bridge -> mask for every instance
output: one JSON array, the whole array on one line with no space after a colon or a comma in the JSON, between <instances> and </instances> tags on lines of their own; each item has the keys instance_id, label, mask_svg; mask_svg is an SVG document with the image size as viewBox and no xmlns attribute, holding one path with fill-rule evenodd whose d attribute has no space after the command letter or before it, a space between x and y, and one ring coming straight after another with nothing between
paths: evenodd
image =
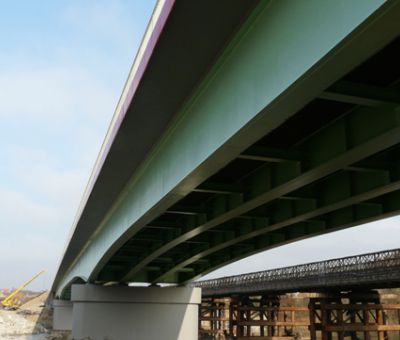
<instances>
[{"instance_id":1,"label":"bridge","mask_svg":"<svg viewBox=\"0 0 400 340\"><path fill-rule=\"evenodd\" d=\"M122 301L121 293L132 282L185 284L229 263L261 251L306 238L397 215L400 208L400 176L398 159L400 138L399 58L400 54L400 2L395 0L318 1L196 0L165 0L158 2L139 50L76 216L52 289L58 304L65 305L72 299L76 324L75 336L98 338L90 324L103 325L107 331L107 313L92 315L98 322L89 322L86 307L95 301ZM156 296L172 304L172 296L183 303L186 298L194 306L199 294L196 289L178 288L155 292L153 287L130 297L133 306L145 296L150 302ZM192 339L196 334L175 335L170 338ZM153 339L147 329L143 339ZM121 330L117 337L122 340L126 337ZM158 307L153 315L162 315ZM118 330L125 329L121 321Z\"/></svg>"},{"instance_id":2,"label":"bridge","mask_svg":"<svg viewBox=\"0 0 400 340\"><path fill-rule=\"evenodd\" d=\"M400 249L390 250L311 263L233 276L203 281L195 282L190 285L202 288L202 295L206 297L213 296L227 296L237 294L279 294L291 292L297 292L340 291L400 287Z\"/></svg>"},{"instance_id":3,"label":"bridge","mask_svg":"<svg viewBox=\"0 0 400 340\"><path fill-rule=\"evenodd\" d=\"M377 335L377 339L387 339L397 335L400 328L400 295L383 293L379 293L376 289L400 287L400 248L378 252L346 257L288 267L195 282L191 286L201 288L203 297L200 312L199 333L206 339L220 339L225 331L236 339L263 339L267 336L272 339L293 340L295 331L312 340L334 338L335 334L342 340L346 329L349 337L353 331L353 338L370 339ZM386 316L381 319L380 314Z\"/></svg>"}]
</instances>

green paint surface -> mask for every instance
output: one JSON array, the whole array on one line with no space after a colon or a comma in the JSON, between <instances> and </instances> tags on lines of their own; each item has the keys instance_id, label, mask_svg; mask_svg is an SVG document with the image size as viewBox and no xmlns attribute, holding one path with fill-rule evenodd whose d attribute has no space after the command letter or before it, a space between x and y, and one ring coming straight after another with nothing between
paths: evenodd
<instances>
[{"instance_id":1,"label":"green paint surface","mask_svg":"<svg viewBox=\"0 0 400 340\"><path fill-rule=\"evenodd\" d=\"M116 242L130 229L131 234L142 227L146 220L154 218L157 212L148 212L165 197L169 195L172 201L184 196L203 178L195 170L209 161L215 169L225 164L226 160L222 159L218 167L219 160L213 156L222 147L236 155L248 146L248 140L234 137L247 123L257 121L261 111L291 86L378 8L384 2L376 0L332 1L310 0L296 1L280 0L261 3L228 47L197 91L178 115L174 123L166 133L140 169L131 180L84 251L59 285L59 291L76 277L90 278L94 269L107 251ZM269 118L278 125L282 118L277 115ZM277 125L271 124L270 130ZM188 180L181 186L183 179Z\"/></svg>"}]
</instances>

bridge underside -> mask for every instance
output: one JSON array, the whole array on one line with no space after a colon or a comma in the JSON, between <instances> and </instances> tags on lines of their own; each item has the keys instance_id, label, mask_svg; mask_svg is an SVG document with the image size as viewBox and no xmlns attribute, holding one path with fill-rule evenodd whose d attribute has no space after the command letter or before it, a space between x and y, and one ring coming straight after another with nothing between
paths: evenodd
<instances>
[{"instance_id":1,"label":"bridge underside","mask_svg":"<svg viewBox=\"0 0 400 340\"><path fill-rule=\"evenodd\" d=\"M397 64L400 59L400 39L396 39L378 53L336 82L275 130L261 138L244 152L143 228L120 248L104 267L98 276L97 281L185 282L196 278L216 268L254 253L300 239L333 231L394 215L400 211L400 126L400 69Z\"/></svg>"},{"instance_id":2,"label":"bridge underside","mask_svg":"<svg viewBox=\"0 0 400 340\"><path fill-rule=\"evenodd\" d=\"M371 2L343 2L342 6L316 1L294 3L271 1L268 7L266 1L256 8L218 58L216 63L184 102L184 106L138 170L134 174L99 224L93 224L93 235L88 239L85 250L78 256L79 247L66 253L75 261L65 260L53 286L64 299L69 297L69 285L74 282L110 283L114 282L183 283L196 279L217 268L255 253L295 241L400 214L400 67L400 28L395 24L400 12L400 4L390 0L382 6ZM301 34L292 30L276 34L274 27L285 29L285 19L293 26L296 20ZM341 17L342 24L337 26L334 11ZM117 178L119 167L107 171ZM135 134L124 133L121 142ZM93 215L100 220L100 216L94 208ZM263 41L270 41L271 45L262 46ZM310 17L312 11L321 15ZM310 12L301 9L307 5Z\"/></svg>"}]
</instances>

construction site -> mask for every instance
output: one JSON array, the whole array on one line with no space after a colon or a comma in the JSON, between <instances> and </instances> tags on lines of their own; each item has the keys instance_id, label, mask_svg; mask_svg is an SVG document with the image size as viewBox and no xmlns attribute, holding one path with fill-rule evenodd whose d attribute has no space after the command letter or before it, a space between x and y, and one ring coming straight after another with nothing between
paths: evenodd
<instances>
[{"instance_id":1,"label":"construction site","mask_svg":"<svg viewBox=\"0 0 400 340\"><path fill-rule=\"evenodd\" d=\"M340 339L363 340L395 340L400 339L400 301L399 290L390 289L365 293L291 293L283 295L239 296L234 296L226 298L215 298L203 299L200 309L199 322L199 339L206 340L220 340L233 339L248 340L252 339L287 340L325 340Z\"/></svg>"},{"instance_id":2,"label":"construction site","mask_svg":"<svg viewBox=\"0 0 400 340\"><path fill-rule=\"evenodd\" d=\"M24 291L19 294L19 298L22 304L11 308L4 308L0 309L0 339L5 340L45 340L68 339L69 332L55 331L52 330L52 318L53 316L51 307L46 304L48 296L48 292L42 292L36 293L28 291Z\"/></svg>"},{"instance_id":3,"label":"construction site","mask_svg":"<svg viewBox=\"0 0 400 340\"><path fill-rule=\"evenodd\" d=\"M400 249L384 251L256 272L190 283L192 288L202 288L201 302L196 311L198 315L198 340L205 340L385 340L400 340ZM57 307L51 300L47 291L35 292L27 290L28 285L43 273L42 270L19 287L11 290L0 290L0 339L57 340L73 339L64 313L63 320L54 318ZM134 329L130 335L135 339L136 334ZM64 325L64 329L56 326ZM75 338L81 340L89 338Z\"/></svg>"},{"instance_id":4,"label":"construction site","mask_svg":"<svg viewBox=\"0 0 400 340\"><path fill-rule=\"evenodd\" d=\"M9 340L47 340L68 339L69 332L61 331L54 331L52 326L53 318L52 308L48 302L48 292L44 291L38 292L27 290L28 285L45 272L41 271L16 289L0 289L0 339Z\"/></svg>"},{"instance_id":5,"label":"construction site","mask_svg":"<svg viewBox=\"0 0 400 340\"><path fill-rule=\"evenodd\" d=\"M201 281L193 284L202 288L202 302L199 315L199 329L200 339L242 339L297 340L301 339L320 340L396 340L400 339L400 291L399 287L400 249L385 251L323 261L210 280Z\"/></svg>"},{"instance_id":6,"label":"construction site","mask_svg":"<svg viewBox=\"0 0 400 340\"><path fill-rule=\"evenodd\" d=\"M336 339L365 340L400 340L400 289L385 289L377 291L372 291L368 294L352 294L290 293L282 295L238 295L222 298L210 298L204 297L199 308L199 340L266 340L331 340ZM28 291L20 293L23 304L13 309L0 309L0 340L72 340L70 331L56 331L52 329L52 323L53 317L52 308L46 304L48 292L35 293Z\"/></svg>"}]
</instances>

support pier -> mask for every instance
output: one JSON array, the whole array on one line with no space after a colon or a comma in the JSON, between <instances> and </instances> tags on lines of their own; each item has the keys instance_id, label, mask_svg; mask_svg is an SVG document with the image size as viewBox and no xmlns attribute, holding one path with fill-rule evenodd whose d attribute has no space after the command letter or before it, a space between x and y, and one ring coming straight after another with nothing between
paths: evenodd
<instances>
[{"instance_id":1,"label":"support pier","mask_svg":"<svg viewBox=\"0 0 400 340\"><path fill-rule=\"evenodd\" d=\"M175 287L162 288L156 287L101 286L95 285L73 285L71 297L72 303L72 338L78 340L84 339L99 340L188 340L198 340L198 306L201 301L201 289L197 288ZM57 305L61 303L55 301L54 305L55 311L55 319L60 316L61 309Z\"/></svg>"}]
</instances>

